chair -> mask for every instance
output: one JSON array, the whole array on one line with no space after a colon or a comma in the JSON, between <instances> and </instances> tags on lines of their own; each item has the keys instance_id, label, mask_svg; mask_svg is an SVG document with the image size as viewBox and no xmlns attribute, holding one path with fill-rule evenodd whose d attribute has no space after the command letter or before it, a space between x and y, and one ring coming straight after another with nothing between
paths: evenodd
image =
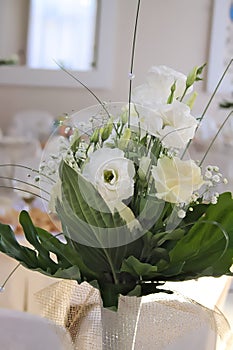
<instances>
[{"instance_id":1,"label":"chair","mask_svg":"<svg viewBox=\"0 0 233 350\"><path fill-rule=\"evenodd\" d=\"M21 111L14 115L11 125L8 131L9 136L15 136L28 138L37 139L41 144L45 143L53 131L54 122L54 118L49 112L41 110L25 110Z\"/></svg>"},{"instance_id":2,"label":"chair","mask_svg":"<svg viewBox=\"0 0 233 350\"><path fill-rule=\"evenodd\" d=\"M72 350L73 348L69 337L64 330L44 318L39 317L31 314L13 310L4 309L0 309L0 349L9 350Z\"/></svg>"}]
</instances>

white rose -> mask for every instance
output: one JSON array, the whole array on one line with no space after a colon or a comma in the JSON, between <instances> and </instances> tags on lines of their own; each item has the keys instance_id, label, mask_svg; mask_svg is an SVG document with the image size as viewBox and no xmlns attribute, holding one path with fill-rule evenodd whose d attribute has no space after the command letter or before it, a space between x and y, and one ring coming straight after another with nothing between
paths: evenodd
<instances>
[{"instance_id":1,"label":"white rose","mask_svg":"<svg viewBox=\"0 0 233 350\"><path fill-rule=\"evenodd\" d=\"M163 105L157 110L156 114L163 119L163 128L159 132L160 137L164 146L168 148L174 147L177 148L183 148L187 145L188 141L194 137L195 131L198 124L197 120L190 114L190 108L182 102L175 101L171 104Z\"/></svg>"},{"instance_id":2,"label":"white rose","mask_svg":"<svg viewBox=\"0 0 233 350\"><path fill-rule=\"evenodd\" d=\"M155 183L155 187L157 191L156 196L159 198L171 203L183 203L187 204L191 201L193 192L198 190L204 183L203 178L201 174L201 169L193 160L189 160L183 161L176 157L170 158L165 156L158 160L157 166L152 166L152 175L154 179Z\"/></svg>"},{"instance_id":3,"label":"white rose","mask_svg":"<svg viewBox=\"0 0 233 350\"><path fill-rule=\"evenodd\" d=\"M133 162L124 157L124 152L117 148L113 149L107 148L101 148L92 153L89 158L89 162L84 166L83 170L83 174L85 178L93 184L101 195L110 206L110 207L114 207L114 203L118 203L118 202L128 198L133 195L134 189L134 182L133 178L135 174L135 170Z\"/></svg>"},{"instance_id":4,"label":"white rose","mask_svg":"<svg viewBox=\"0 0 233 350\"><path fill-rule=\"evenodd\" d=\"M153 66L148 73L146 83L137 87L133 90L132 99L135 103L142 104L142 105L155 108L158 104L162 104L166 103L169 96L171 92L171 87L176 81L176 89L174 95L175 99L182 96L185 90L187 77L183 74L165 66ZM192 92L192 87L190 87L187 92L188 93Z\"/></svg>"}]
</instances>

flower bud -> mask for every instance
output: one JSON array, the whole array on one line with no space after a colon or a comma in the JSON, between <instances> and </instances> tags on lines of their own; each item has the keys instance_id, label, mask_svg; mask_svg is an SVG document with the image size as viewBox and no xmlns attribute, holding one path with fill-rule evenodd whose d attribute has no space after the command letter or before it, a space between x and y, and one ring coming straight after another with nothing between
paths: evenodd
<instances>
[{"instance_id":1,"label":"flower bud","mask_svg":"<svg viewBox=\"0 0 233 350\"><path fill-rule=\"evenodd\" d=\"M198 66L195 66L189 74L188 74L186 82L186 86L187 88L193 85L196 80L197 76Z\"/></svg>"},{"instance_id":2,"label":"flower bud","mask_svg":"<svg viewBox=\"0 0 233 350\"><path fill-rule=\"evenodd\" d=\"M102 128L101 137L102 141L104 141L108 139L112 132L113 126L112 120L111 122L108 122L107 125Z\"/></svg>"},{"instance_id":3,"label":"flower bud","mask_svg":"<svg viewBox=\"0 0 233 350\"><path fill-rule=\"evenodd\" d=\"M124 150L127 146L131 136L131 130L129 128L125 128L125 129L122 136L121 137L118 144L119 149Z\"/></svg>"},{"instance_id":4,"label":"flower bud","mask_svg":"<svg viewBox=\"0 0 233 350\"><path fill-rule=\"evenodd\" d=\"M148 173L151 162L151 159L148 157L142 157L140 160L138 172L139 177L141 180L145 180Z\"/></svg>"},{"instance_id":5,"label":"flower bud","mask_svg":"<svg viewBox=\"0 0 233 350\"><path fill-rule=\"evenodd\" d=\"M190 111L193 107L198 94L196 93L198 92L194 92L189 99L187 103L188 107L189 105Z\"/></svg>"},{"instance_id":6,"label":"flower bud","mask_svg":"<svg viewBox=\"0 0 233 350\"><path fill-rule=\"evenodd\" d=\"M100 130L99 129L95 129L93 133L90 138L90 142L95 143L96 144L99 140L99 134Z\"/></svg>"},{"instance_id":7,"label":"flower bud","mask_svg":"<svg viewBox=\"0 0 233 350\"><path fill-rule=\"evenodd\" d=\"M129 111L128 113L128 108L126 108L123 113L122 113L120 117L121 117L122 124L125 125L128 121L128 115Z\"/></svg>"},{"instance_id":8,"label":"flower bud","mask_svg":"<svg viewBox=\"0 0 233 350\"><path fill-rule=\"evenodd\" d=\"M172 85L170 91L171 89L171 92L168 98L167 103L167 104L171 104L173 102L175 90L176 90L176 80Z\"/></svg>"},{"instance_id":9,"label":"flower bud","mask_svg":"<svg viewBox=\"0 0 233 350\"><path fill-rule=\"evenodd\" d=\"M195 66L189 74L186 81L186 88L188 88L193 85L195 81L203 80L198 76L202 73L202 72L204 68L206 65L207 64L203 64L203 65L199 67L197 66Z\"/></svg>"}]
</instances>

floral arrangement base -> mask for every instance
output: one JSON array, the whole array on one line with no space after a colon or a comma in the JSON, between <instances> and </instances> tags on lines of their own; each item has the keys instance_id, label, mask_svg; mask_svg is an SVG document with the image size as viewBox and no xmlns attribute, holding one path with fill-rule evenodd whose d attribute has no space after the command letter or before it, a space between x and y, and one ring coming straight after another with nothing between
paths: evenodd
<instances>
[{"instance_id":1,"label":"floral arrangement base","mask_svg":"<svg viewBox=\"0 0 233 350\"><path fill-rule=\"evenodd\" d=\"M78 284L74 281L63 281L54 284L40 292L40 299L43 303L44 309L43 315L62 327L65 327L72 338L75 350L146 350L150 349L157 350L178 350L182 349L197 350L204 350L215 349L217 334L224 338L227 334L227 322L222 315L182 296L175 294L153 294L141 297L120 296L117 312L102 307L99 291L86 283ZM224 349L231 349L230 345Z\"/></svg>"},{"instance_id":2,"label":"floral arrangement base","mask_svg":"<svg viewBox=\"0 0 233 350\"><path fill-rule=\"evenodd\" d=\"M118 311L114 312L107 309L102 309L103 339L103 345L102 350L107 350L111 349L118 350L140 350L144 349L165 350L176 350L181 349L198 350L214 349L216 341L216 328L214 316L202 306L174 296L168 296L161 298L155 295L150 295L146 297L139 298L135 297L121 297L120 300Z\"/></svg>"}]
</instances>

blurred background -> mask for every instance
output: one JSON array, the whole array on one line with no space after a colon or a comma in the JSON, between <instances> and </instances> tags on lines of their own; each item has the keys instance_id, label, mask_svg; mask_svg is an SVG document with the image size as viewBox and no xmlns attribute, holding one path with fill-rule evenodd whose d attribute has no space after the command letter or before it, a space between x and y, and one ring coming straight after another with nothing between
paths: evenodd
<instances>
[{"instance_id":1,"label":"blurred background","mask_svg":"<svg viewBox=\"0 0 233 350\"><path fill-rule=\"evenodd\" d=\"M81 59L76 47L81 47L82 53L81 39L85 26L70 27L70 14L67 9L78 1L64 1L61 5L61 11L48 20L46 28L46 19L40 24L33 22L35 11L38 17L37 3L46 3L44 16L49 14L48 3L57 3L61 1L0 0L0 59L16 59L13 55L17 55L21 67L7 66L0 66L0 128L6 133L15 115L23 110L42 110L48 112L55 118L63 114L79 110L96 103L95 99L84 89L64 73L51 75L51 66L56 60L72 68L74 58ZM231 42L228 46L232 50L232 41L231 0L142 0L139 20L134 69L135 76L134 85L136 86L144 81L146 73L151 66L162 64L170 66L186 74L196 65L201 65L214 59L211 55L211 35L215 41L221 40L225 46L227 40ZM86 54L89 64L78 63L80 71L74 74L90 87L104 101L126 101L128 97L128 74L130 67L130 58L137 0L105 0L101 1L79 0L80 6L89 9L86 15L81 14L91 28L84 42L90 42L94 51L93 56ZM227 114L217 106L225 99L232 99L232 84L229 88L219 94L213 102L209 111L209 122L213 119L220 121ZM208 66L206 67L204 83L197 84L199 95L195 110L196 114L201 113L210 94L207 90ZM37 42L37 46L47 50L50 57L50 64L35 68L38 63L33 61L33 37ZM69 27L62 22L68 35L65 40L66 48L62 42L60 34L56 36L57 27L55 21L61 24L61 16L68 18ZM218 78L222 72L217 55L225 55L225 60L232 56L232 51L227 53L220 50L215 51L215 72ZM218 33L212 34L214 18L214 6L220 5L221 10L218 14L218 7L215 14L218 19ZM60 80L61 76L65 79L66 88ZM101 78L95 74L101 68ZM65 61L68 55L73 62ZM51 35L48 39L49 24ZM44 28L43 32L39 32L39 28ZM92 75L96 81L91 80L90 75ZM73 32L73 40L69 39ZM73 88L67 87L70 83Z\"/></svg>"},{"instance_id":2,"label":"blurred background","mask_svg":"<svg viewBox=\"0 0 233 350\"><path fill-rule=\"evenodd\" d=\"M97 103L96 98L58 66L64 66L93 91L102 101L111 102L127 101L128 97L131 52L137 0L0 0L0 163L22 163L35 168L39 164L43 148L47 140L58 124L66 116ZM204 81L196 84L198 95L192 114L197 117L201 115L220 77L233 55L233 4L231 0L141 0L141 5L136 44L133 85L137 86L145 81L147 71L154 65L166 65L186 74L194 67L208 63L204 73ZM212 139L228 114L232 109L233 95L233 69L231 66L209 109L189 152L197 159L201 159ZM228 184L223 189L233 191L233 164L232 160L233 138L233 120L228 120L207 158L205 163L219 165L224 176L228 178ZM22 175L16 172L15 168L0 168L0 175L6 178L0 180L0 186L10 186L12 182L9 178L17 175L28 181L28 172ZM35 220L40 220L37 225L42 225L51 230L55 229L40 212L35 212ZM0 195L0 216L4 214L5 208L12 205L8 197ZM35 198L18 194L18 199L26 205L33 205ZM225 311L232 315L232 294L229 292ZM17 208L9 215L15 219L18 214ZM61 127L58 133L64 134Z\"/></svg>"}]
</instances>

